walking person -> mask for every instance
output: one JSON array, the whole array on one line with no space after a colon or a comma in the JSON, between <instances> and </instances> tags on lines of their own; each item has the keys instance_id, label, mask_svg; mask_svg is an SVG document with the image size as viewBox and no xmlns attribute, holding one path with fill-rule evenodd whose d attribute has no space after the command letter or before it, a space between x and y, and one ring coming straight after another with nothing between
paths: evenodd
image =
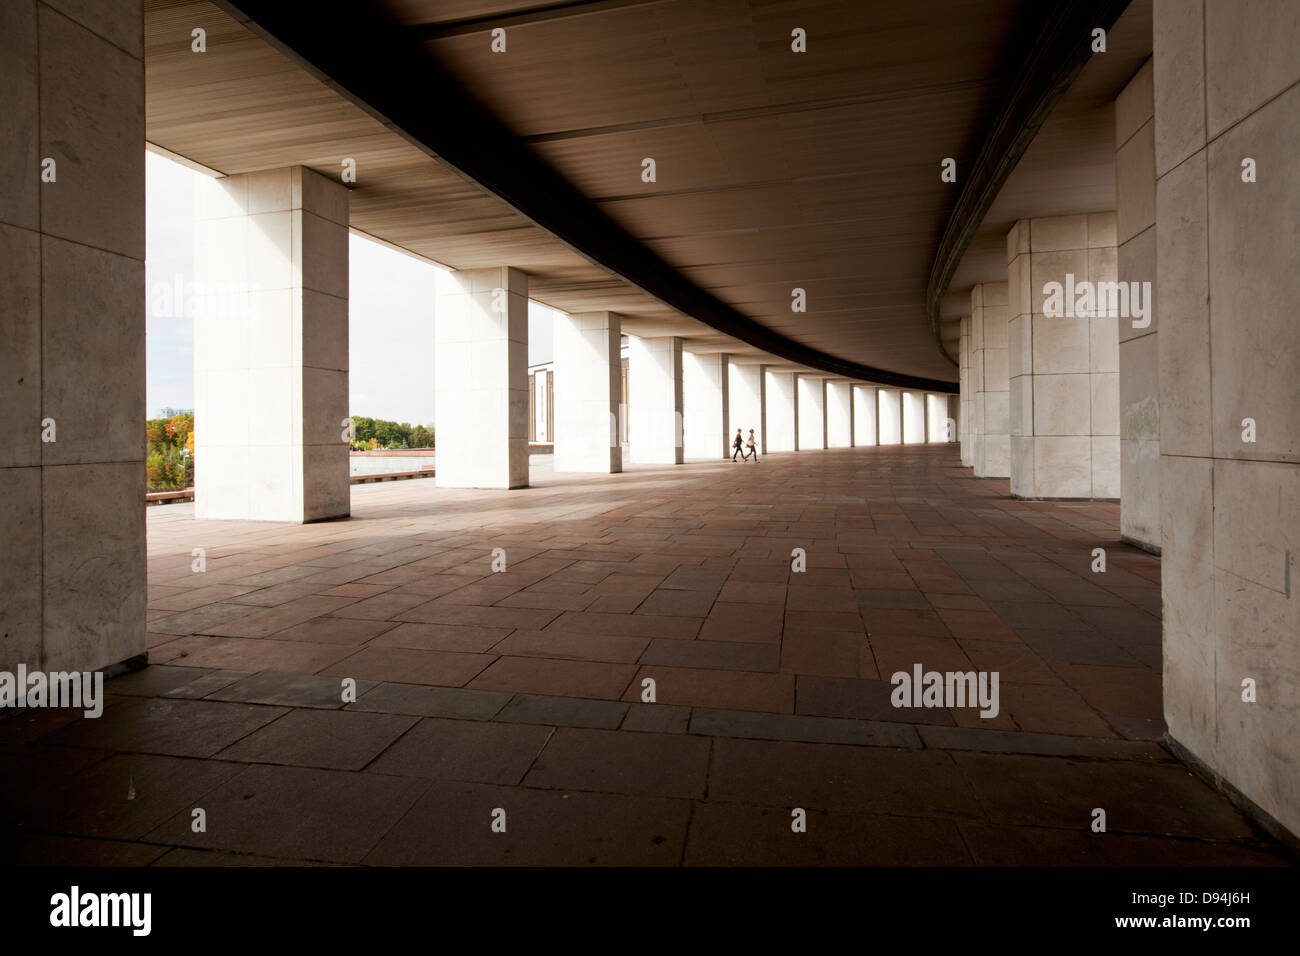
<instances>
[{"instance_id":1,"label":"walking person","mask_svg":"<svg viewBox=\"0 0 1300 956\"><path fill-rule=\"evenodd\" d=\"M746 445L746 457L752 457L753 461L757 462L758 458L756 441L754 431L751 427Z\"/></svg>"},{"instance_id":2,"label":"walking person","mask_svg":"<svg viewBox=\"0 0 1300 956\"><path fill-rule=\"evenodd\" d=\"M732 444L733 452L732 461L735 462L737 454L742 454L743 446L742 430L738 427L737 432Z\"/></svg>"}]
</instances>

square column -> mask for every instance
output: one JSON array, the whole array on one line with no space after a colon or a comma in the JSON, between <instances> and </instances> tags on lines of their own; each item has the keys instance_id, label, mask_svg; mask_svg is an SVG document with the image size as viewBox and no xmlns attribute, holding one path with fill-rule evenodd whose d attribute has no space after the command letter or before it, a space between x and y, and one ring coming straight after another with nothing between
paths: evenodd
<instances>
[{"instance_id":1,"label":"square column","mask_svg":"<svg viewBox=\"0 0 1300 956\"><path fill-rule=\"evenodd\" d=\"M973 464L972 441L972 424L974 403L971 382L970 317L961 317L960 324L959 408L959 435L961 464L968 467Z\"/></svg>"},{"instance_id":2,"label":"square column","mask_svg":"<svg viewBox=\"0 0 1300 956\"><path fill-rule=\"evenodd\" d=\"M736 428L740 428L746 440L750 429L754 430L758 450L763 454L767 453L766 402L766 380L765 367L760 365L739 365L732 362L729 369L729 420L728 435L733 435ZM731 455L730 442L728 438L727 455Z\"/></svg>"},{"instance_id":3,"label":"square column","mask_svg":"<svg viewBox=\"0 0 1300 956\"><path fill-rule=\"evenodd\" d=\"M711 353L699 354L683 351L684 449L686 457L707 458L730 457L734 429L730 427L729 362L727 353Z\"/></svg>"},{"instance_id":4,"label":"square column","mask_svg":"<svg viewBox=\"0 0 1300 956\"><path fill-rule=\"evenodd\" d=\"M798 450L825 449L827 445L826 404L826 381L822 378L803 376L797 376L797 446Z\"/></svg>"},{"instance_id":5,"label":"square column","mask_svg":"<svg viewBox=\"0 0 1300 956\"><path fill-rule=\"evenodd\" d=\"M903 444L918 444L925 443L927 439L926 430L927 426L925 393L905 391L902 394L902 416Z\"/></svg>"},{"instance_id":6,"label":"square column","mask_svg":"<svg viewBox=\"0 0 1300 956\"><path fill-rule=\"evenodd\" d=\"M558 472L616 473L622 471L622 450L619 438L619 420L622 395L621 318L617 313L601 312L567 315L556 311L554 315L554 469Z\"/></svg>"},{"instance_id":7,"label":"square column","mask_svg":"<svg viewBox=\"0 0 1300 956\"><path fill-rule=\"evenodd\" d=\"M855 440L854 430L855 412L852 396L853 385L847 382L828 382L826 384L826 426L828 447L853 447Z\"/></svg>"},{"instance_id":8,"label":"square column","mask_svg":"<svg viewBox=\"0 0 1300 956\"><path fill-rule=\"evenodd\" d=\"M62 13L43 3L0 4L0 69L5 79L0 186L0 391L4 441L0 445L0 536L4 551L0 564L0 670L98 670L143 662L145 645L146 553L145 518L145 240L144 73L139 4L74 5ZM42 160L54 159L56 180L42 183Z\"/></svg>"},{"instance_id":9,"label":"square column","mask_svg":"<svg viewBox=\"0 0 1300 956\"><path fill-rule=\"evenodd\" d=\"M904 435L903 422L903 399L901 390L880 388L877 392L877 427L878 445L893 445L902 444Z\"/></svg>"},{"instance_id":10,"label":"square column","mask_svg":"<svg viewBox=\"0 0 1300 956\"><path fill-rule=\"evenodd\" d=\"M348 350L348 191L342 184L300 166L198 181L195 266L198 291L194 319L196 518L306 522L350 514Z\"/></svg>"},{"instance_id":11,"label":"square column","mask_svg":"<svg viewBox=\"0 0 1300 956\"><path fill-rule=\"evenodd\" d=\"M629 376L630 454L634 462L650 464L681 464L684 460L683 433L683 401L682 338L674 336L647 338L629 336Z\"/></svg>"},{"instance_id":12,"label":"square column","mask_svg":"<svg viewBox=\"0 0 1300 956\"><path fill-rule=\"evenodd\" d=\"M854 423L854 446L868 446L877 444L877 389L869 386L851 385Z\"/></svg>"},{"instance_id":13,"label":"square column","mask_svg":"<svg viewBox=\"0 0 1300 956\"><path fill-rule=\"evenodd\" d=\"M798 392L795 373L765 370L765 385L767 441L769 451L798 451Z\"/></svg>"},{"instance_id":14,"label":"square column","mask_svg":"<svg viewBox=\"0 0 1300 956\"><path fill-rule=\"evenodd\" d=\"M435 321L435 439L437 448L436 481L439 487L508 489L527 487L529 481L527 354L528 321L527 278L520 270L505 266L438 274L439 297Z\"/></svg>"},{"instance_id":15,"label":"square column","mask_svg":"<svg viewBox=\"0 0 1300 956\"><path fill-rule=\"evenodd\" d=\"M1009 373L1012 398L1009 420L1012 444L1011 495L1025 498L1118 499L1120 490L1118 313L1132 306L1128 295L1118 298L1115 216L1114 212L1019 221L1008 234L1008 272L1011 288Z\"/></svg>"},{"instance_id":16,"label":"square column","mask_svg":"<svg viewBox=\"0 0 1300 956\"><path fill-rule=\"evenodd\" d=\"M1161 546L1160 374L1158 339L1159 318L1152 301L1147 301L1147 317L1137 320L1119 319L1120 425L1120 530L1122 538L1158 554ZM1117 279L1133 288L1154 287L1156 268L1156 185L1154 151L1153 61L1147 61L1116 99L1116 173Z\"/></svg>"},{"instance_id":17,"label":"square column","mask_svg":"<svg viewBox=\"0 0 1300 956\"><path fill-rule=\"evenodd\" d=\"M1006 283L984 283L973 286L971 294L970 341L970 381L974 402L972 424L973 443L972 452L974 475L978 477L1010 477L1008 343L1008 287Z\"/></svg>"}]
</instances>

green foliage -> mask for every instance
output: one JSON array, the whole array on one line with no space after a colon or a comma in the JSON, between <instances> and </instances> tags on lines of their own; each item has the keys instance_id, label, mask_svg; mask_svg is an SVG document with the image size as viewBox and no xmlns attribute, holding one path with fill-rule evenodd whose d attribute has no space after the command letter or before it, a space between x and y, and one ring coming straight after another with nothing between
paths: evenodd
<instances>
[{"instance_id":1,"label":"green foliage","mask_svg":"<svg viewBox=\"0 0 1300 956\"><path fill-rule=\"evenodd\" d=\"M193 414L177 414L170 418L147 420L146 425L146 459L147 489L151 491L188 488L193 485L194 462L191 438L194 426Z\"/></svg>"},{"instance_id":2,"label":"green foliage","mask_svg":"<svg viewBox=\"0 0 1300 956\"><path fill-rule=\"evenodd\" d=\"M378 448L393 449L418 448L432 448L434 444L434 429L421 425L412 426L408 423L374 419L362 416L352 416L353 434L352 448L361 450Z\"/></svg>"}]
</instances>

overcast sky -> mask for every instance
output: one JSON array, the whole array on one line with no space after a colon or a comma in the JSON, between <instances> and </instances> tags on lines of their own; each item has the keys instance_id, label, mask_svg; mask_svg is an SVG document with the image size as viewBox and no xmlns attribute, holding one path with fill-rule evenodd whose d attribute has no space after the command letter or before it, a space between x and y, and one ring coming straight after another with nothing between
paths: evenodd
<instances>
[{"instance_id":1,"label":"overcast sky","mask_svg":"<svg viewBox=\"0 0 1300 956\"><path fill-rule=\"evenodd\" d=\"M349 242L349 362L350 414L434 425L433 352L434 266L353 234ZM156 295L160 284L183 288L193 281L193 195L195 178L202 175L149 151L146 155L147 194L146 285L149 295L147 310L147 411L152 417L163 407L193 408L193 318L184 314L182 302L166 307L168 297ZM530 364L551 361L551 311L533 302L530 307Z\"/></svg>"}]
</instances>

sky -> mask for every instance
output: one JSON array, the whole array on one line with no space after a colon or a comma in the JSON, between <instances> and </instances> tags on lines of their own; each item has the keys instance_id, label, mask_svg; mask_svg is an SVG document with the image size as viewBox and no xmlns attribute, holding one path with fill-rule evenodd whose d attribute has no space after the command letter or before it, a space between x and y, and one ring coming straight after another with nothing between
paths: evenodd
<instances>
[{"instance_id":1,"label":"sky","mask_svg":"<svg viewBox=\"0 0 1300 956\"><path fill-rule=\"evenodd\" d=\"M433 381L434 315L436 266L353 233L349 245L349 370L350 414L433 426L435 409ZM194 183L202 174L152 152L146 152L147 411L153 417L164 407L193 409L193 317L186 308L184 295L168 295L170 290L183 290L194 281ZM534 301L529 309L529 362L535 364L551 361L552 312Z\"/></svg>"}]
</instances>

